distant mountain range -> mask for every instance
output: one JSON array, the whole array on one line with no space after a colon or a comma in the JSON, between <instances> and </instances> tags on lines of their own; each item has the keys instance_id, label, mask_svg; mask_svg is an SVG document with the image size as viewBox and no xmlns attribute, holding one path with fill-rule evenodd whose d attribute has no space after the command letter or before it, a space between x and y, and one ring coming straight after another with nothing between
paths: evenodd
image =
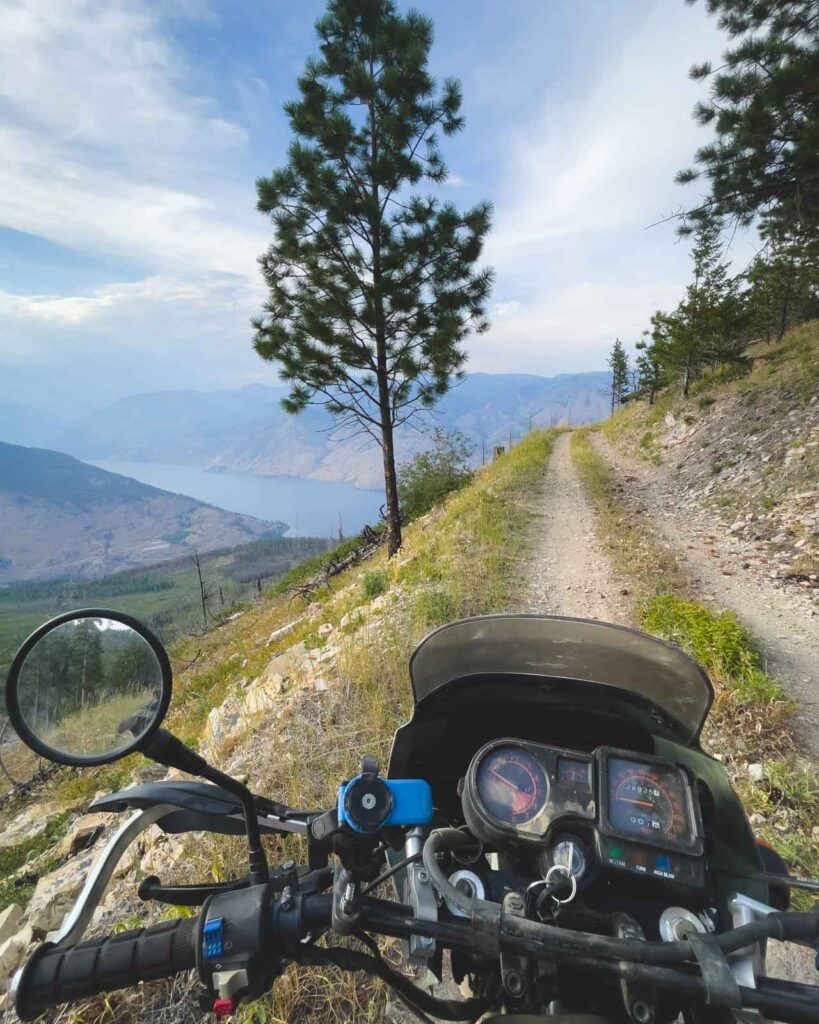
<instances>
[{"instance_id":1,"label":"distant mountain range","mask_svg":"<svg viewBox=\"0 0 819 1024\"><path fill-rule=\"evenodd\" d=\"M380 451L360 437L341 439L334 436L332 419L321 409L309 409L298 417L288 416L279 406L286 388L252 385L244 388L211 392L167 391L130 396L57 431L50 446L87 460L180 463L224 471L348 481L362 487L381 487ZM610 377L605 371L544 377L520 374L470 374L443 398L435 412L426 417L426 425L460 431L475 443L478 458L483 445L488 456L492 446L519 437L533 426L548 426L562 422L585 423L599 420L608 410L606 391ZM398 462L409 458L427 443L422 432L407 425L397 433ZM27 433L19 428L14 440L25 443ZM9 418L0 407L0 429Z\"/></svg>"},{"instance_id":2,"label":"distant mountain range","mask_svg":"<svg viewBox=\"0 0 819 1024\"><path fill-rule=\"evenodd\" d=\"M58 452L0 442L0 582L66 577L91 579L124 569L147 566L179 556L233 546L264 537L281 536L288 526L218 509L194 499L147 486L132 479L94 467Z\"/></svg>"}]
</instances>

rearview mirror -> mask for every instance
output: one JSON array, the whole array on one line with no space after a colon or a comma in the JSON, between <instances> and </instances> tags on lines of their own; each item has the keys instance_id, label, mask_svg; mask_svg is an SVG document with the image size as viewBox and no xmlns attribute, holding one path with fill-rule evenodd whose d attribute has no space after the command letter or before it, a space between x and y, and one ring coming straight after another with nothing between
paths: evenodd
<instances>
[{"instance_id":1,"label":"rearview mirror","mask_svg":"<svg viewBox=\"0 0 819 1024\"><path fill-rule=\"evenodd\" d=\"M160 641L139 621L119 612L91 609L71 612L52 619L33 633L24 643L13 660L6 683L6 705L9 718L19 737L35 752L57 763L81 767L111 763L144 746L162 722L171 699L172 677L169 659Z\"/></svg>"}]
</instances>

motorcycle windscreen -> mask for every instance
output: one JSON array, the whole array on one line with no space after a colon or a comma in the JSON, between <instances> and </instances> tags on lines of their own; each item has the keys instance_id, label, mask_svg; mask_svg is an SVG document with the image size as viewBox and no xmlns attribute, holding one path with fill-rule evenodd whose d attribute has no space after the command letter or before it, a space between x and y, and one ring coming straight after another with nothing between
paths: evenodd
<instances>
[{"instance_id":1,"label":"motorcycle windscreen","mask_svg":"<svg viewBox=\"0 0 819 1024\"><path fill-rule=\"evenodd\" d=\"M658 707L677 724L687 743L697 738L713 699L713 686L703 669L680 649L654 637L626 627L590 620L552 616L526 615L481 616L452 623L429 634L415 650L409 664L416 705L447 683L486 675L528 677L539 684L548 679L597 683L636 695Z\"/></svg>"}]
</instances>

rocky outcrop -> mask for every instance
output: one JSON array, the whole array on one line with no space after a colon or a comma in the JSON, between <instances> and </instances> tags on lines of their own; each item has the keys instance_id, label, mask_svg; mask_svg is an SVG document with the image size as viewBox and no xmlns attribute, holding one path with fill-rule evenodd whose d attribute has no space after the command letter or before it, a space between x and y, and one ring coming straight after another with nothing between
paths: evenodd
<instances>
[{"instance_id":1,"label":"rocky outcrop","mask_svg":"<svg viewBox=\"0 0 819 1024\"><path fill-rule=\"evenodd\" d=\"M798 405L775 391L750 403L740 394L725 395L705 408L692 401L682 410L667 413L653 436L665 464L665 486L678 511L686 517L693 530L713 533L714 542L736 549L738 570L759 573L776 585L798 589L811 597L819 611L819 394Z\"/></svg>"}]
</instances>

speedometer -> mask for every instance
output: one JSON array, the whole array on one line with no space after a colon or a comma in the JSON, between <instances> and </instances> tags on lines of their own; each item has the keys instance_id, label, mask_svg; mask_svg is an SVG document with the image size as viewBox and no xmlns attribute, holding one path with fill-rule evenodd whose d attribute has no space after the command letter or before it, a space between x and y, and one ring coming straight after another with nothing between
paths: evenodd
<instances>
[{"instance_id":1,"label":"speedometer","mask_svg":"<svg viewBox=\"0 0 819 1024\"><path fill-rule=\"evenodd\" d=\"M690 786L683 772L678 768L653 760L634 760L610 754L605 761L605 814L608 830L613 834L640 839L649 844L684 849L696 843L698 829Z\"/></svg>"},{"instance_id":2,"label":"speedometer","mask_svg":"<svg viewBox=\"0 0 819 1024\"><path fill-rule=\"evenodd\" d=\"M476 776L477 793L484 807L496 818L509 824L525 824L540 814L548 800L548 780L543 767L534 757L523 748L511 747L500 747L488 752L478 765Z\"/></svg>"}]
</instances>

